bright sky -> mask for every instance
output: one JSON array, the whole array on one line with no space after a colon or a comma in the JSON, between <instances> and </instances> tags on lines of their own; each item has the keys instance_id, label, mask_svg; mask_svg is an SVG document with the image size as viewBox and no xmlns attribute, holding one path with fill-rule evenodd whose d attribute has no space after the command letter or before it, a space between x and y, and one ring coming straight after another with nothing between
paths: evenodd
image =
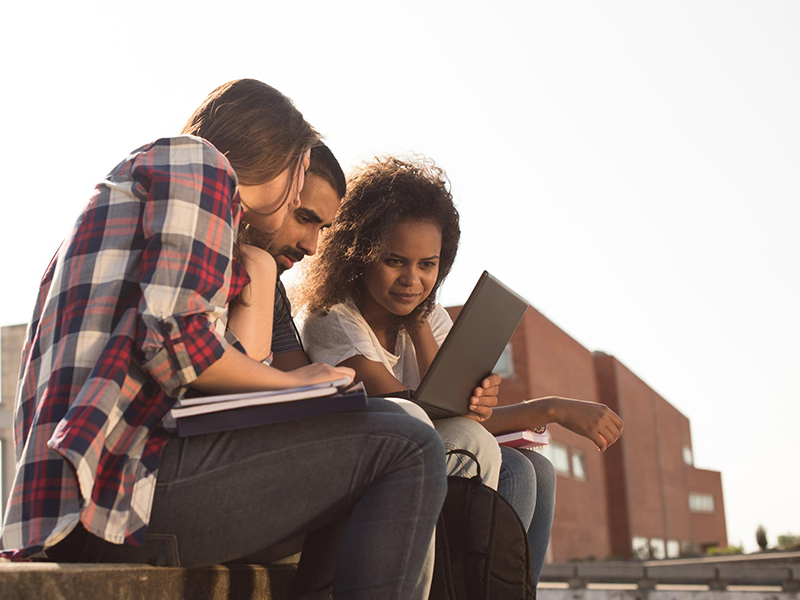
<instances>
[{"instance_id":1,"label":"bright sky","mask_svg":"<svg viewBox=\"0 0 800 600\"><path fill-rule=\"evenodd\" d=\"M47 0L6 6L0 36L3 129L4 213L0 238L4 288L0 326L28 321L41 273L99 179L129 151L154 138L177 133L194 108L216 85L241 76L264 80L287 94L323 134L345 167L376 153L415 151L433 157L450 175L463 220L462 250L441 298L445 304L462 304L482 269L489 269L587 348L605 350L618 358L691 419L696 466L722 471L730 542L755 550L755 527L763 522L772 546L782 532L800 533L797 432L800 419L800 234L800 4L789 0L494 2L402 2L325 2L281 3L183 1L126 3Z\"/></svg>"}]
</instances>

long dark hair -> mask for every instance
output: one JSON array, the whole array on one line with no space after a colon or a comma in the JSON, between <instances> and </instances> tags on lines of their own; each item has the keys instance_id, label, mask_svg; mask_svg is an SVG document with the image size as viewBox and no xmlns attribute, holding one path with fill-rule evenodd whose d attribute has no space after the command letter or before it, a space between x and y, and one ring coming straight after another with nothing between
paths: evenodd
<instances>
[{"instance_id":1,"label":"long dark hair","mask_svg":"<svg viewBox=\"0 0 800 600\"><path fill-rule=\"evenodd\" d=\"M196 110L181 132L206 139L228 158L242 185L258 185L273 179L290 166L292 170L283 201L287 201L289 189L300 169L305 152L319 141L320 137L289 98L271 86L253 79L239 79L224 84L215 89Z\"/></svg>"},{"instance_id":2,"label":"long dark hair","mask_svg":"<svg viewBox=\"0 0 800 600\"><path fill-rule=\"evenodd\" d=\"M289 191L301 168L305 152L320 141L320 136L306 120L290 99L273 87L255 79L237 79L221 85L211 92L186 123L181 132L203 138L226 156L237 175L239 183L245 185L258 185L272 180L290 166L292 170L282 197L275 205L276 212L289 200ZM242 263L241 244L246 242L247 222L241 220L234 249L234 257Z\"/></svg>"},{"instance_id":3,"label":"long dark hair","mask_svg":"<svg viewBox=\"0 0 800 600\"><path fill-rule=\"evenodd\" d=\"M442 247L440 255L438 278L428 297L409 315L400 320L413 319L428 315L435 305L436 292L451 270L457 251L460 237L459 216L454 205L449 182L443 170L436 166L433 161L420 157L405 158L378 158L362 166L348 178L346 195L330 230L324 234L317 256L304 270L304 279L299 289L298 302L311 312L325 313L333 306L350 298L358 302L364 292L363 275L365 266L381 259L382 247L398 223L405 220L429 221L438 225L442 233Z\"/></svg>"}]
</instances>

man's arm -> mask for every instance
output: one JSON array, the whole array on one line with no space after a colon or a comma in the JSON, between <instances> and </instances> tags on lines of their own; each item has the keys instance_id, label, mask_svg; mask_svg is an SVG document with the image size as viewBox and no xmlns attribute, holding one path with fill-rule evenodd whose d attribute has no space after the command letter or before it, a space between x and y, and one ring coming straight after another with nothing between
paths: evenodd
<instances>
[{"instance_id":1,"label":"man's arm","mask_svg":"<svg viewBox=\"0 0 800 600\"><path fill-rule=\"evenodd\" d=\"M273 355L273 359L272 366L282 371L291 371L311 364L305 353L301 350L294 350L286 352Z\"/></svg>"}]
</instances>

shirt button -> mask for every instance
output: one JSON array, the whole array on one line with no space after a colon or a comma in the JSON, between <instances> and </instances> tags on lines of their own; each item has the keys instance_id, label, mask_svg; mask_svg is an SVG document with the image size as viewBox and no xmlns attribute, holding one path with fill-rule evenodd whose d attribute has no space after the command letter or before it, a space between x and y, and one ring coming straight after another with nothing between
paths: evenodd
<instances>
[{"instance_id":1,"label":"shirt button","mask_svg":"<svg viewBox=\"0 0 800 600\"><path fill-rule=\"evenodd\" d=\"M173 330L173 324L170 322L162 322L161 327L163 332L167 334L170 334Z\"/></svg>"}]
</instances>

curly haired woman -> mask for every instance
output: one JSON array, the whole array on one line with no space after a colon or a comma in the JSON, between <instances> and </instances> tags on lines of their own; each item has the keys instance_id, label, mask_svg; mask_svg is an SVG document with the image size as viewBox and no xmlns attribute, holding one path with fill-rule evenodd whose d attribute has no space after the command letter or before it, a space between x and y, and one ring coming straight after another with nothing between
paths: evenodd
<instances>
[{"instance_id":1,"label":"curly haired woman","mask_svg":"<svg viewBox=\"0 0 800 600\"><path fill-rule=\"evenodd\" d=\"M350 177L346 196L334 224L320 246L318 258L307 269L299 299L306 313L300 327L311 361L353 368L371 395L381 395L417 387L453 323L446 312L436 301L436 293L454 264L460 236L459 219L444 172L428 160L389 157L366 164ZM467 423L479 422L491 434L537 428L553 421L593 440L602 451L618 439L623 427L620 418L604 405L556 397L542 398L492 410L484 398L496 396L501 378L493 374L476 389L471 400L472 420L459 417L443 420ZM538 453L503 448L499 490L511 501L529 531L538 580L548 544L554 507L555 475L551 464ZM433 421L447 448L457 445L440 421Z\"/></svg>"},{"instance_id":2,"label":"curly haired woman","mask_svg":"<svg viewBox=\"0 0 800 600\"><path fill-rule=\"evenodd\" d=\"M323 240L319 257L305 273L301 304L311 316L300 315L301 331L311 361L352 367L364 382L370 395L381 396L416 387L451 326L449 316L435 301L436 290L453 265L460 235L459 218L449 193L441 184L443 175L433 164L425 163L413 166L396 159L387 159L380 168L366 169L350 182L351 186L328 235ZM496 490L500 472L500 450L494 438L480 423L489 418L497 399L499 376L491 375L473 391L468 418L454 417L433 421L447 449L467 449L477 456L485 483ZM405 238L411 245L431 247L430 255L420 260L418 287L388 291L401 258L390 253L381 241L393 238ZM470 476L474 466L459 454L450 459L450 473ZM410 401L397 400L408 412L427 421L424 411ZM389 185L391 191L376 201L371 197L376 189L383 191Z\"/></svg>"}]
</instances>

